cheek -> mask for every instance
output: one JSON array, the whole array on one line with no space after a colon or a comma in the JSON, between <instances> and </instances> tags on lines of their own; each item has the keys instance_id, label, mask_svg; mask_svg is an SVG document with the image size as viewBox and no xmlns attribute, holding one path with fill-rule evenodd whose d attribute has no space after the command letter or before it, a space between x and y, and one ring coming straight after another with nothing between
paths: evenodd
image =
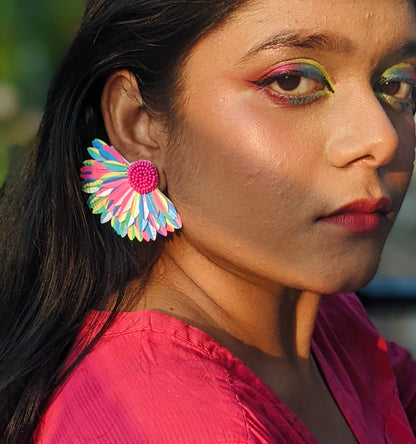
<instances>
[{"instance_id":1,"label":"cheek","mask_svg":"<svg viewBox=\"0 0 416 444\"><path fill-rule=\"evenodd\" d=\"M181 200L190 205L196 205L201 199L207 204L213 204L209 211L215 211L215 207L226 209L233 203L239 202L243 205L255 205L249 199L260 199L263 194L283 195L289 184L294 181L294 176L306 177L299 169L310 163L301 161L303 156L299 155L299 136L286 125L281 129L277 123L261 119L253 119L253 115L246 110L227 118L220 114L214 122L209 119L195 119L187 124L180 144L175 151L183 151L179 168L180 173L170 185L170 190L181 194ZM184 186L189 188L185 194L180 193ZM237 212L239 206L234 205Z\"/></svg>"},{"instance_id":2,"label":"cheek","mask_svg":"<svg viewBox=\"0 0 416 444\"><path fill-rule=\"evenodd\" d=\"M399 146L395 157L387 167L381 170L381 174L387 187L391 192L396 194L398 198L403 197L408 187L413 172L415 156L415 127L413 118L409 116L408 118L394 119L393 117L392 121L399 137Z\"/></svg>"},{"instance_id":3,"label":"cheek","mask_svg":"<svg viewBox=\"0 0 416 444\"><path fill-rule=\"evenodd\" d=\"M308 125L309 119L305 119L304 113L288 112L271 106L265 101L256 101L261 104L253 104L253 100L237 99L232 96L228 101L225 93L216 95L224 99L215 103L204 103L203 98L199 101L203 106L192 108L184 127L182 144L191 157L184 156L187 162L192 161L200 177L209 182L211 177L213 187L217 181L232 184L242 184L247 187L256 183L262 178L270 188L283 184L276 183L279 177L298 176L303 178L313 162L317 161L319 154L313 136L321 132L315 119L314 125ZM204 114L205 110L216 110Z\"/></svg>"},{"instance_id":4,"label":"cheek","mask_svg":"<svg viewBox=\"0 0 416 444\"><path fill-rule=\"evenodd\" d=\"M301 132L297 125L288 124L288 119L268 113L255 113L246 107L227 120L223 114L220 118L195 118L184 125L181 139L172 152L180 152L179 161L172 167L172 177L169 181L169 194L180 212L187 232L193 237L199 237L202 231L210 238L222 239L224 244L256 242L272 246L291 243L293 227L299 225L299 220L304 220L313 199L304 198L311 193L311 182L314 176L312 169L317 162L317 150L310 150L310 133Z\"/></svg>"}]
</instances>

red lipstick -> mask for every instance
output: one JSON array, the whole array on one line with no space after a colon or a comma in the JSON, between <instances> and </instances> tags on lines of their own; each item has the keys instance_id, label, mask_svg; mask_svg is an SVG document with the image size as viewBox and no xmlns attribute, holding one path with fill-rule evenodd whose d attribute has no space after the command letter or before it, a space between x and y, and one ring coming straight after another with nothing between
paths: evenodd
<instances>
[{"instance_id":1,"label":"red lipstick","mask_svg":"<svg viewBox=\"0 0 416 444\"><path fill-rule=\"evenodd\" d=\"M391 209L391 200L385 197L380 199L364 199L354 201L342 207L319 219L320 221L338 226L351 233L367 233L375 231L379 227L382 220Z\"/></svg>"}]
</instances>

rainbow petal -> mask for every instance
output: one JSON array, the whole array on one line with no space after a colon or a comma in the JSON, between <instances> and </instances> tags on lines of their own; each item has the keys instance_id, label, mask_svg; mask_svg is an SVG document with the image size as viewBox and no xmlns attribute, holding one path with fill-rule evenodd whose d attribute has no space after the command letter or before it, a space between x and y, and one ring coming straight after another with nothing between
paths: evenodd
<instances>
[{"instance_id":1,"label":"rainbow petal","mask_svg":"<svg viewBox=\"0 0 416 444\"><path fill-rule=\"evenodd\" d=\"M182 221L171 201L157 188L145 194L140 194L131 187L127 179L130 163L117 152L115 148L98 139L94 139L88 150L91 158L84 161L81 169L82 189L86 194L91 194L87 202L94 214L99 214L101 223L109 222L116 233L123 237L127 236L131 240L146 241L155 240L158 233L164 236L173 231L182 227Z\"/></svg>"}]
</instances>

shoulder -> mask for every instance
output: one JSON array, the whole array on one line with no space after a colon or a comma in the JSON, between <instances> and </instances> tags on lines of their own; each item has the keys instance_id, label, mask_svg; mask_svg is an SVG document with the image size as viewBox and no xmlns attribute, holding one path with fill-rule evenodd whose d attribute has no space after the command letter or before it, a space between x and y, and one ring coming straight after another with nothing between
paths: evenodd
<instances>
[{"instance_id":1,"label":"shoulder","mask_svg":"<svg viewBox=\"0 0 416 444\"><path fill-rule=\"evenodd\" d=\"M97 442L106 443L119 442L121 435L125 442L149 442L172 443L172 430L175 430L176 442L186 443L201 442L248 442L243 440L247 435L244 414L232 387L226 364L214 341L202 332L187 325L176 319L154 312L144 312L138 316L128 316L113 325L96 346L73 371L66 383L56 395L45 415L39 429L38 442L51 443ZM227 420L222 414L227 411Z\"/></svg>"}]
</instances>

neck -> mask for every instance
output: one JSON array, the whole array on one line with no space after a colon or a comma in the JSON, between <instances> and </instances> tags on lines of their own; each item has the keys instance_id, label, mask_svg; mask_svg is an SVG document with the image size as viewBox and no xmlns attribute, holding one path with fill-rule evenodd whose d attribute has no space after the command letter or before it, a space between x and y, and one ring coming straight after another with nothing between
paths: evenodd
<instances>
[{"instance_id":1,"label":"neck","mask_svg":"<svg viewBox=\"0 0 416 444\"><path fill-rule=\"evenodd\" d=\"M134 309L154 309L176 317L206 332L246 363L257 362L260 366L262 360L277 359L292 366L301 368L310 358L311 342L315 321L319 307L320 296L314 293L284 288L261 280L251 279L225 269L204 255L182 248L180 252L176 249L167 249L159 261L139 303Z\"/></svg>"}]
</instances>

